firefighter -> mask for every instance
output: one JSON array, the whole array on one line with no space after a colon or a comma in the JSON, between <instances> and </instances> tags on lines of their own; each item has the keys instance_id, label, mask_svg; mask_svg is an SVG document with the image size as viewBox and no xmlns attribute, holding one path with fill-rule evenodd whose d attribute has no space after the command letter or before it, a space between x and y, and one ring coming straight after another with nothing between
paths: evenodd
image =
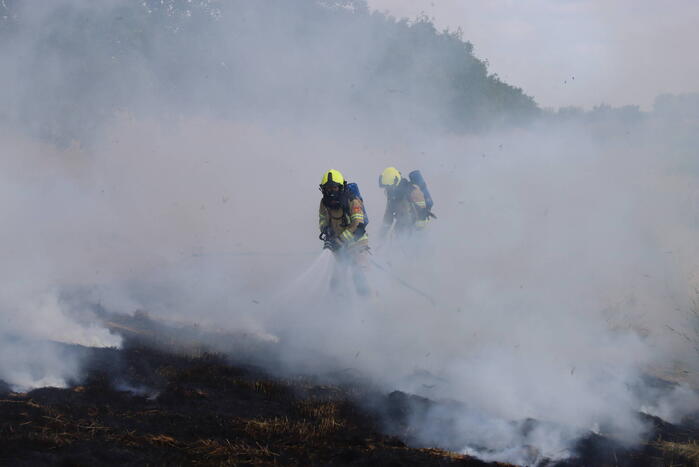
<instances>
[{"instance_id":1,"label":"firefighter","mask_svg":"<svg viewBox=\"0 0 699 467\"><path fill-rule=\"evenodd\" d=\"M403 236L422 231L426 226L430 217L434 217L430 211L431 204L426 199L426 195L418 184L413 181L413 174L417 174L422 181L419 171L411 172L411 180L403 178L400 172L394 167L387 167L381 174L379 178L379 186L385 190L387 200L381 233L381 238L385 238L392 226L397 236Z\"/></svg>"},{"instance_id":2,"label":"firefighter","mask_svg":"<svg viewBox=\"0 0 699 467\"><path fill-rule=\"evenodd\" d=\"M369 262L369 255L368 237L366 231L367 218L362 199L356 184L348 184L341 173L337 170L331 169L324 173L320 185L320 189L323 195L319 209L319 219L320 239L324 241L324 248L329 249L333 252L337 260L331 281L331 286L336 289L340 287L344 274L350 269L357 293L363 296L369 295L370 291L366 277L366 272Z\"/></svg>"}]
</instances>

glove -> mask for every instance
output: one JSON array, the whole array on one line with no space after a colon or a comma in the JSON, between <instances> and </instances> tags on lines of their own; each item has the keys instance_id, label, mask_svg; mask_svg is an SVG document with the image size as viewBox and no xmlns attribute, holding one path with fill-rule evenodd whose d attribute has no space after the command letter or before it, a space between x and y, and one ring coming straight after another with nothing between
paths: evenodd
<instances>
[{"instance_id":1,"label":"glove","mask_svg":"<svg viewBox=\"0 0 699 467\"><path fill-rule=\"evenodd\" d=\"M336 239L330 237L326 237L324 240L324 244L323 249L327 249L333 251L333 252L338 250L340 246L339 245L336 240Z\"/></svg>"},{"instance_id":2,"label":"glove","mask_svg":"<svg viewBox=\"0 0 699 467\"><path fill-rule=\"evenodd\" d=\"M332 229L329 225L324 227L319 237L324 243L323 249L327 249L333 251L333 252L339 250L341 246L338 238L334 234Z\"/></svg>"}]
</instances>

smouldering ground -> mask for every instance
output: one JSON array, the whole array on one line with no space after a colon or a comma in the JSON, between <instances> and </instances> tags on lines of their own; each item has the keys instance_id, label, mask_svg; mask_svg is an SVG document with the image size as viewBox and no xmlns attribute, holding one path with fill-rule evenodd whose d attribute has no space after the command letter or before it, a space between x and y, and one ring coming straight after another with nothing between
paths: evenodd
<instances>
[{"instance_id":1,"label":"smouldering ground","mask_svg":"<svg viewBox=\"0 0 699 467\"><path fill-rule=\"evenodd\" d=\"M438 402L398 392L383 395L357 384L328 385L313 377L276 378L257 367L232 362L230 357L205 352L192 341L183 347L183 328L157 324L144 315L114 321L115 316L105 316L111 328L124 334L125 344L123 350L77 348L88 360L84 379L63 389L44 388L18 394L0 380L0 465L377 465L491 465L469 457L450 453L448 449L459 449L445 442L443 449L420 448L410 421L419 420L415 415ZM577 458L557 464L569 466L666 466L699 465L699 425L689 420L678 427L651 417L645 417L656 430L650 441L638 447L623 446L608 438L591 434L576 447Z\"/></svg>"},{"instance_id":2,"label":"smouldering ground","mask_svg":"<svg viewBox=\"0 0 699 467\"><path fill-rule=\"evenodd\" d=\"M358 409L346 392L337 387L316 385L304 380L273 380L254 368L233 367L220 357L206 354L198 357L181 356L127 343L125 350L93 349L87 379L81 384L64 389L44 388L25 393L4 392L0 397L0 464L5 465L187 465L191 464L266 465L486 465L476 460L434 449L409 448L397 438L380 434L376 419Z\"/></svg>"}]
</instances>

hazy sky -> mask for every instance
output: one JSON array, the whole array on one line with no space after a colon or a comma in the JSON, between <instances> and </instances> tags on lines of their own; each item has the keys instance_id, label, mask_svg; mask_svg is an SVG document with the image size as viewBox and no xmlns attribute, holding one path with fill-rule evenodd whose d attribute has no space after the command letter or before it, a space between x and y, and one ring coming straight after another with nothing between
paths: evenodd
<instances>
[{"instance_id":1,"label":"hazy sky","mask_svg":"<svg viewBox=\"0 0 699 467\"><path fill-rule=\"evenodd\" d=\"M440 29L462 27L465 39L474 43L476 55L490 62L490 71L496 73L506 82L521 87L541 105L547 107L574 105L590 107L603 102L613 105L637 104L647 109L659 93L699 92L699 60L696 48L699 41L699 1L693 0L617 0L611 1L569 0L377 0L367 0L371 7L398 17L413 18L423 13L432 18Z\"/></svg>"}]
</instances>

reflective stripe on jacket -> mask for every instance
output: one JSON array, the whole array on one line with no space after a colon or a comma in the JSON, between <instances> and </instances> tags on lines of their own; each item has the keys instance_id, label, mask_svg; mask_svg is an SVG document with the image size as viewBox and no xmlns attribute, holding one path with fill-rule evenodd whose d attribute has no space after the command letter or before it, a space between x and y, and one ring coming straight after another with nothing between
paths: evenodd
<instances>
[{"instance_id":1,"label":"reflective stripe on jacket","mask_svg":"<svg viewBox=\"0 0 699 467\"><path fill-rule=\"evenodd\" d=\"M329 226L332 234L345 246L359 246L368 244L368 237L364 229L364 224L365 220L363 206L361 200L354 198L349 203L348 213L345 213L343 209L329 209L321 201L319 209L319 226L321 233Z\"/></svg>"},{"instance_id":2,"label":"reflective stripe on jacket","mask_svg":"<svg viewBox=\"0 0 699 467\"><path fill-rule=\"evenodd\" d=\"M384 230L388 230L395 220L397 230L421 229L426 226L429 218L425 197L418 185L411 184L409 195L401 199L393 199L388 196L384 220Z\"/></svg>"}]
</instances>

